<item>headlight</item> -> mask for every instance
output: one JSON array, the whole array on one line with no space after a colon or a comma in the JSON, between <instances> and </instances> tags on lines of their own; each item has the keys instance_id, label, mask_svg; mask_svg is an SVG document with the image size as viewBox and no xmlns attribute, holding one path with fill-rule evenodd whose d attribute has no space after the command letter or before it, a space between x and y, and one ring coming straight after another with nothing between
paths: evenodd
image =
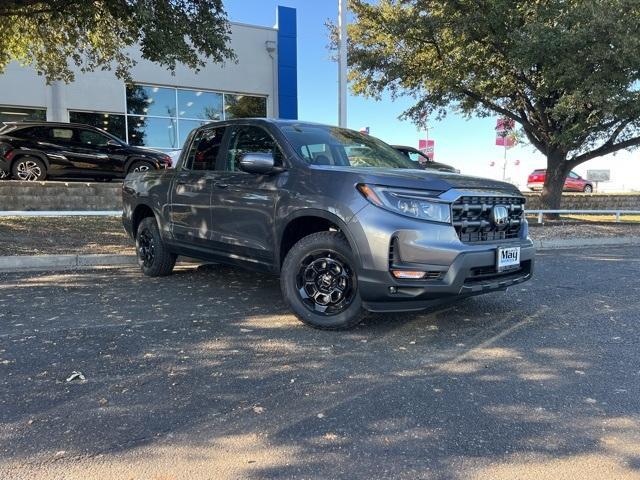
<instances>
[{"instance_id":1,"label":"headlight","mask_svg":"<svg viewBox=\"0 0 640 480\"><path fill-rule=\"evenodd\" d=\"M450 204L442 201L434 197L438 192L434 192L423 190L409 190L405 189L373 185L359 184L357 187L362 195L375 205L405 216L441 223L451 223L451 209Z\"/></svg>"}]
</instances>

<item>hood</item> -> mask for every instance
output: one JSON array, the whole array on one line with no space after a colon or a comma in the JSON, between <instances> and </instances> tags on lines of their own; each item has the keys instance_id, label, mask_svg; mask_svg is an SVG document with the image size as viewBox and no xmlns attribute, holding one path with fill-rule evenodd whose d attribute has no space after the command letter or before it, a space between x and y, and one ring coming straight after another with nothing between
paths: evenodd
<instances>
[{"instance_id":1,"label":"hood","mask_svg":"<svg viewBox=\"0 0 640 480\"><path fill-rule=\"evenodd\" d=\"M456 170L453 166L447 164L436 162L430 161L432 162L429 162L424 165L424 169L429 170L433 170L451 172L457 172L457 168Z\"/></svg>"},{"instance_id":2,"label":"hood","mask_svg":"<svg viewBox=\"0 0 640 480\"><path fill-rule=\"evenodd\" d=\"M167 156L166 154L160 151L155 150L147 148L140 147L127 145L126 148L130 151L140 155L145 156L152 158L160 159Z\"/></svg>"},{"instance_id":3,"label":"hood","mask_svg":"<svg viewBox=\"0 0 640 480\"><path fill-rule=\"evenodd\" d=\"M519 189L512 184L490 179L434 170L356 167L322 166L314 165L309 168L345 175L351 175L355 176L354 183L367 183L402 188L429 190L443 192L452 189L459 189L479 191L485 190L509 194L521 195Z\"/></svg>"}]
</instances>

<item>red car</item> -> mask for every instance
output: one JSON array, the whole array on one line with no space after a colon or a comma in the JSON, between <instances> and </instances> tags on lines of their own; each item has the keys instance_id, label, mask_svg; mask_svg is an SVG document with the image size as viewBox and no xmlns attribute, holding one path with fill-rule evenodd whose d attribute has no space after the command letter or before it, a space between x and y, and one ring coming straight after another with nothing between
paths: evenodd
<instances>
[{"instance_id":1,"label":"red car","mask_svg":"<svg viewBox=\"0 0 640 480\"><path fill-rule=\"evenodd\" d=\"M566 178L563 190L568 191L572 191L588 193L593 193L593 187L592 183L584 179L575 172L571 171ZM546 175L546 169L537 169L529 175L527 185L531 191L542 190Z\"/></svg>"}]
</instances>

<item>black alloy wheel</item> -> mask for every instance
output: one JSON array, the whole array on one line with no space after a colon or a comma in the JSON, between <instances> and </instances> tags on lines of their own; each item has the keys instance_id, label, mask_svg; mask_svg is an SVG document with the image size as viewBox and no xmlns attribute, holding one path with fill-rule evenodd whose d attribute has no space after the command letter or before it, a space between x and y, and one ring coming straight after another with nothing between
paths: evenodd
<instances>
[{"instance_id":1,"label":"black alloy wheel","mask_svg":"<svg viewBox=\"0 0 640 480\"><path fill-rule=\"evenodd\" d=\"M316 314L327 315L333 315L343 312L353 300L357 280L353 271L344 258L339 253L332 251L318 251L310 254L301 262L296 282L301 300L306 307Z\"/></svg>"},{"instance_id":2,"label":"black alloy wheel","mask_svg":"<svg viewBox=\"0 0 640 480\"><path fill-rule=\"evenodd\" d=\"M298 241L287 253L282 266L280 283L283 297L298 318L304 323L315 328L327 330L338 330L351 328L359 323L363 316L363 308L358 286L356 263L356 257L343 233L338 231L324 231L311 234Z\"/></svg>"},{"instance_id":3,"label":"black alloy wheel","mask_svg":"<svg viewBox=\"0 0 640 480\"><path fill-rule=\"evenodd\" d=\"M146 217L140 223L137 229L136 236L136 251L140 268L145 275L152 277L169 275L172 271L176 261L177 256L169 250L162 238L156 221L154 217Z\"/></svg>"},{"instance_id":4,"label":"black alloy wheel","mask_svg":"<svg viewBox=\"0 0 640 480\"><path fill-rule=\"evenodd\" d=\"M142 263L144 267L150 268L153 264L155 257L155 249L154 240L152 235L148 230L144 229L139 233L138 238L137 246L138 250L138 256Z\"/></svg>"}]
</instances>

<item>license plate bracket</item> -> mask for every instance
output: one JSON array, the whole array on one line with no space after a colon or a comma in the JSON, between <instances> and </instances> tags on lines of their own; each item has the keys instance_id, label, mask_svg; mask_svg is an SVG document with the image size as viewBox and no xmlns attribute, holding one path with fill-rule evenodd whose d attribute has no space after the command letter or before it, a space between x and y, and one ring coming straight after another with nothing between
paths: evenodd
<instances>
[{"instance_id":1,"label":"license plate bracket","mask_svg":"<svg viewBox=\"0 0 640 480\"><path fill-rule=\"evenodd\" d=\"M498 272L503 272L518 269L520 266L520 247L518 246L516 247L498 247L496 251L496 268Z\"/></svg>"}]
</instances>

